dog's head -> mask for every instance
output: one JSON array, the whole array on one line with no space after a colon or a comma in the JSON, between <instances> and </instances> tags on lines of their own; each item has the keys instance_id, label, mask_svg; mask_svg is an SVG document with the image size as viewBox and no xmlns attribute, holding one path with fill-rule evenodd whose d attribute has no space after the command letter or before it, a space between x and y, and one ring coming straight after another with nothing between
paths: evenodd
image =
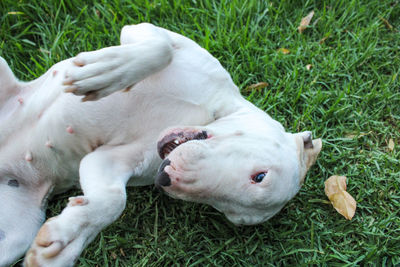
<instances>
[{"instance_id":1,"label":"dog's head","mask_svg":"<svg viewBox=\"0 0 400 267\"><path fill-rule=\"evenodd\" d=\"M310 131L297 134L286 133L281 125L262 112L255 111L250 114L246 112L239 112L233 115L220 119L205 127L191 127L171 129L163 133L158 144L159 155L164 159L155 182L160 187L170 196L185 200L209 204L226 215L229 220L236 224L256 224L266 221L279 211L299 190L307 171L315 161L322 147L321 139L312 140Z\"/></svg>"}]
</instances>

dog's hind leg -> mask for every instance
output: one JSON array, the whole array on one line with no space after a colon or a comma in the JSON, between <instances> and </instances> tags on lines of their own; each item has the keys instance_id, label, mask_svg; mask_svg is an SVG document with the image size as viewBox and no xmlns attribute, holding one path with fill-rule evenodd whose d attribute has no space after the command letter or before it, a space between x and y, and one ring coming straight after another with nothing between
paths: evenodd
<instances>
[{"instance_id":1,"label":"dog's hind leg","mask_svg":"<svg viewBox=\"0 0 400 267\"><path fill-rule=\"evenodd\" d=\"M128 90L137 83L166 67L172 59L172 44L167 34L151 24L142 24L134 26L125 26L121 37L122 45L105 48L96 51L79 53L73 60L74 64L67 70L65 79L62 84L70 86L64 90L80 96L84 96L83 101L93 100L97 100L120 90Z\"/></svg>"},{"instance_id":2,"label":"dog's hind leg","mask_svg":"<svg viewBox=\"0 0 400 267\"><path fill-rule=\"evenodd\" d=\"M95 237L102 229L117 219L125 208L126 198L125 186L130 177L134 174L135 168L139 163L135 165L133 158L135 158L134 154L138 147L133 144L123 146L115 147L103 146L83 158L80 165L80 181L82 190L85 195L71 198L67 206L60 215L49 219L41 228L25 258L24 266L40 266L47 267L72 266L82 251Z\"/></svg>"}]
</instances>

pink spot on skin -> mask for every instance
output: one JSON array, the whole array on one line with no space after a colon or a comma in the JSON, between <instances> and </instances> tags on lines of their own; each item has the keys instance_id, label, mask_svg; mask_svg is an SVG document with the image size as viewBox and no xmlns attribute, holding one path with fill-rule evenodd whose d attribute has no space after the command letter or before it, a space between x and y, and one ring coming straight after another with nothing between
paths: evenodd
<instances>
[{"instance_id":1,"label":"pink spot on skin","mask_svg":"<svg viewBox=\"0 0 400 267\"><path fill-rule=\"evenodd\" d=\"M31 152L28 151L25 156L25 160L29 162L31 162L33 159Z\"/></svg>"},{"instance_id":2,"label":"pink spot on skin","mask_svg":"<svg viewBox=\"0 0 400 267\"><path fill-rule=\"evenodd\" d=\"M22 106L23 102L24 102L22 97L18 97L18 101Z\"/></svg>"},{"instance_id":3,"label":"pink spot on skin","mask_svg":"<svg viewBox=\"0 0 400 267\"><path fill-rule=\"evenodd\" d=\"M71 127L73 126L68 126L66 129L67 132L71 134L74 134L75 132L73 128Z\"/></svg>"},{"instance_id":4,"label":"pink spot on skin","mask_svg":"<svg viewBox=\"0 0 400 267\"><path fill-rule=\"evenodd\" d=\"M54 70L52 74L53 74L53 77L57 75L58 71L56 70Z\"/></svg>"},{"instance_id":5,"label":"pink spot on skin","mask_svg":"<svg viewBox=\"0 0 400 267\"><path fill-rule=\"evenodd\" d=\"M49 148L53 148L53 144L49 141L48 140L45 144L45 146Z\"/></svg>"}]
</instances>

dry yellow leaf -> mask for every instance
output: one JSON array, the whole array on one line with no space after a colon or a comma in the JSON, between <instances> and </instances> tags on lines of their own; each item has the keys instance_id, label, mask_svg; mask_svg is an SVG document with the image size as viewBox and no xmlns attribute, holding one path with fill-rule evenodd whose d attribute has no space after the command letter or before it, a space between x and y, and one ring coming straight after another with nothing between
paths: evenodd
<instances>
[{"instance_id":1,"label":"dry yellow leaf","mask_svg":"<svg viewBox=\"0 0 400 267\"><path fill-rule=\"evenodd\" d=\"M298 28L299 33L302 34L305 29L307 28L311 21L314 14L314 11L312 11L305 17L303 17Z\"/></svg>"},{"instance_id":2,"label":"dry yellow leaf","mask_svg":"<svg viewBox=\"0 0 400 267\"><path fill-rule=\"evenodd\" d=\"M351 139L356 138L360 138L364 136L370 135L373 132L371 131L370 131L366 133L361 132L359 133L349 133L345 135L346 138L350 138Z\"/></svg>"},{"instance_id":3,"label":"dry yellow leaf","mask_svg":"<svg viewBox=\"0 0 400 267\"><path fill-rule=\"evenodd\" d=\"M344 191L341 191L337 193L332 195L330 200L337 212L344 216L346 219L351 220L353 217L355 213L356 207L356 202L354 199L348 192Z\"/></svg>"},{"instance_id":4,"label":"dry yellow leaf","mask_svg":"<svg viewBox=\"0 0 400 267\"><path fill-rule=\"evenodd\" d=\"M307 64L306 67L307 70L311 70L312 66L312 64Z\"/></svg>"},{"instance_id":5,"label":"dry yellow leaf","mask_svg":"<svg viewBox=\"0 0 400 267\"><path fill-rule=\"evenodd\" d=\"M279 47L278 52L280 52L284 54L289 54L290 52L291 51L285 48L280 48Z\"/></svg>"},{"instance_id":6,"label":"dry yellow leaf","mask_svg":"<svg viewBox=\"0 0 400 267\"><path fill-rule=\"evenodd\" d=\"M390 151L393 151L395 146L393 139L389 139L388 147Z\"/></svg>"},{"instance_id":7,"label":"dry yellow leaf","mask_svg":"<svg viewBox=\"0 0 400 267\"><path fill-rule=\"evenodd\" d=\"M391 30L393 30L393 26L390 24L388 20L382 17L380 17L380 18L388 29Z\"/></svg>"},{"instance_id":8,"label":"dry yellow leaf","mask_svg":"<svg viewBox=\"0 0 400 267\"><path fill-rule=\"evenodd\" d=\"M350 220L352 219L355 213L356 207L356 202L352 196L345 190L347 189L346 182L346 176L338 176L334 175L325 181L325 193L331 202L334 208L342 215L347 219Z\"/></svg>"},{"instance_id":9,"label":"dry yellow leaf","mask_svg":"<svg viewBox=\"0 0 400 267\"><path fill-rule=\"evenodd\" d=\"M126 255L123 249L121 248L120 247L120 252L123 257L126 257Z\"/></svg>"},{"instance_id":10,"label":"dry yellow leaf","mask_svg":"<svg viewBox=\"0 0 400 267\"><path fill-rule=\"evenodd\" d=\"M50 51L43 48L39 48L39 51L43 53L49 54L50 56L51 52Z\"/></svg>"},{"instance_id":11,"label":"dry yellow leaf","mask_svg":"<svg viewBox=\"0 0 400 267\"><path fill-rule=\"evenodd\" d=\"M264 88L268 86L268 83L264 82L258 82L258 83L250 85L246 88L247 91L254 90L259 90Z\"/></svg>"},{"instance_id":12,"label":"dry yellow leaf","mask_svg":"<svg viewBox=\"0 0 400 267\"><path fill-rule=\"evenodd\" d=\"M325 181L325 193L330 199L330 196L341 191L346 191L347 187L346 182L346 177L344 176L338 176L334 175Z\"/></svg>"},{"instance_id":13,"label":"dry yellow leaf","mask_svg":"<svg viewBox=\"0 0 400 267\"><path fill-rule=\"evenodd\" d=\"M324 44L326 40L330 37L330 34L328 34L324 36L319 42L320 45Z\"/></svg>"},{"instance_id":14,"label":"dry yellow leaf","mask_svg":"<svg viewBox=\"0 0 400 267\"><path fill-rule=\"evenodd\" d=\"M12 11L7 13L9 15L21 15L25 13L18 11Z\"/></svg>"}]
</instances>

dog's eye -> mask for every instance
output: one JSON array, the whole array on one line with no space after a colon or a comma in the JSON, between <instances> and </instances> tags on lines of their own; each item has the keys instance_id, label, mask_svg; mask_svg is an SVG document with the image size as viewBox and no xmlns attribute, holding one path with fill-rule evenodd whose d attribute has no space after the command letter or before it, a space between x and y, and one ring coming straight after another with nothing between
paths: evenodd
<instances>
[{"instance_id":1,"label":"dog's eye","mask_svg":"<svg viewBox=\"0 0 400 267\"><path fill-rule=\"evenodd\" d=\"M263 181L263 180L266 175L266 173L264 172L260 173L259 173L253 176L252 179L255 183L259 183Z\"/></svg>"}]
</instances>

